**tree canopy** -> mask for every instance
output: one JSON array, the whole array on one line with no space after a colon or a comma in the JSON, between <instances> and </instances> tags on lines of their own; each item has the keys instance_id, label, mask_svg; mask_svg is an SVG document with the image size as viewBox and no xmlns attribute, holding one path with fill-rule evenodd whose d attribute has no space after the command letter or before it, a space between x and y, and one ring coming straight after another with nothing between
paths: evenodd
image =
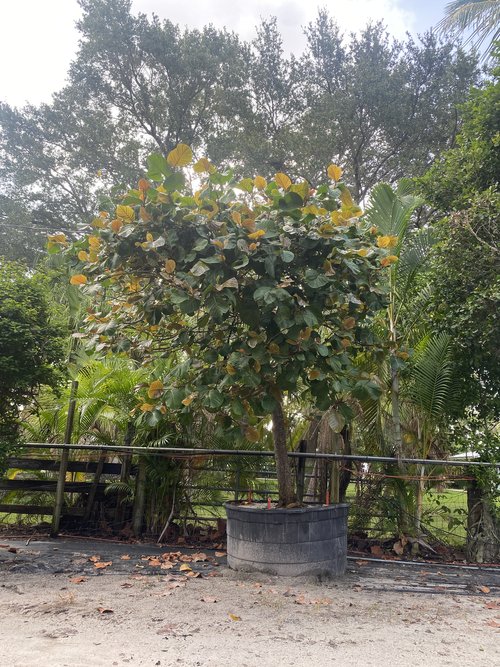
<instances>
[{"instance_id":1,"label":"tree canopy","mask_svg":"<svg viewBox=\"0 0 500 667\"><path fill-rule=\"evenodd\" d=\"M218 165L231 166L240 174L259 173L268 178L281 169L314 185L323 180L329 163L340 163L355 200L361 200L379 180L393 183L403 176L421 175L439 152L452 145L460 123L457 107L476 77L475 59L427 34L417 41L409 37L404 43L390 38L381 24L367 26L359 35L344 36L324 10L306 30L308 43L305 53L287 57L275 19L262 22L252 43L243 43L235 34L209 26L201 30L181 29L170 21L131 13L131 0L81 0L80 48L69 69L68 83L49 103L17 109L0 104L0 178L5 190L0 202L0 234L12 256L26 256L30 261L43 233L70 230L87 223L96 199L118 183L130 187L139 179L146 156L153 151L166 153L181 141L199 149ZM27 241L24 252L18 240L20 232Z\"/></svg>"}]
</instances>

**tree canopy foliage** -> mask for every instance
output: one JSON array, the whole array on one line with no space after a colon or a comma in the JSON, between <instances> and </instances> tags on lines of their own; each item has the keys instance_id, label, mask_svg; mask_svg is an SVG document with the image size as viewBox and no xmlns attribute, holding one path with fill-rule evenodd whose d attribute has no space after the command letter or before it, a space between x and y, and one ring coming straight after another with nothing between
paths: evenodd
<instances>
[{"instance_id":1,"label":"tree canopy foliage","mask_svg":"<svg viewBox=\"0 0 500 667\"><path fill-rule=\"evenodd\" d=\"M54 385L57 381L57 366L62 353L60 336L61 332L51 323L47 289L41 283L39 276L30 276L25 266L0 259L0 455L4 454L17 440L19 424L19 410L31 400L41 385Z\"/></svg>"},{"instance_id":2,"label":"tree canopy foliage","mask_svg":"<svg viewBox=\"0 0 500 667\"><path fill-rule=\"evenodd\" d=\"M358 35L343 36L325 10L306 29L308 46L302 55L286 56L275 19L262 22L252 43L243 43L235 34L209 26L201 30L181 29L170 21L131 13L131 0L80 0L84 12L79 24L80 48L70 67L67 85L46 104L15 109L4 103L0 105L0 178L5 190L0 202L0 233L13 257L24 255L17 239L21 225L36 245L37 232L69 230L87 222L96 198L118 183L131 187L141 174L146 156L153 151L167 152L181 141L201 150L217 164L234 167L238 173L260 173L266 178L281 170L316 184L324 179L326 167L333 161L344 167L345 181L358 201L380 180L393 183L403 176L421 175L440 151L452 145L459 125L457 106L477 76L474 59L429 35L400 42L390 38L381 24L369 25Z\"/></svg>"}]
</instances>

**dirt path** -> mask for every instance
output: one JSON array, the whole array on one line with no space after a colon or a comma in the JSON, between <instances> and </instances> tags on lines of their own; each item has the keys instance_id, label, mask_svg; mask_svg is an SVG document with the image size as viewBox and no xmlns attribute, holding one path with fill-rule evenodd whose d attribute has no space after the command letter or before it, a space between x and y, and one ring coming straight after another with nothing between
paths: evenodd
<instances>
[{"instance_id":1,"label":"dirt path","mask_svg":"<svg viewBox=\"0 0 500 667\"><path fill-rule=\"evenodd\" d=\"M378 666L401 663L424 667L455 665L491 666L500 662L500 602L498 596L498 574L490 572L439 570L351 561L347 577L332 583L237 574L224 567L201 561L187 564L202 577L186 576L190 570L180 571L179 565L160 574L140 556L153 555L147 546L113 546L101 557L113 556L113 565L97 569L88 556L97 550L87 543L85 552L81 544L53 543L17 543L17 553L0 548L0 664L12 667L77 667L123 665L253 667L291 665L321 667L334 664ZM58 557L50 561L49 550Z\"/></svg>"}]
</instances>

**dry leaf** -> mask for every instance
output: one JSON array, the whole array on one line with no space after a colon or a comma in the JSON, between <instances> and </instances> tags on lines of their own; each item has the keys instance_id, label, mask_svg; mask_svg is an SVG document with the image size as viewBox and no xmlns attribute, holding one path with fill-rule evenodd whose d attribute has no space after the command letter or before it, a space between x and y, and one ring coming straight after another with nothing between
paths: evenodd
<instances>
[{"instance_id":1,"label":"dry leaf","mask_svg":"<svg viewBox=\"0 0 500 667\"><path fill-rule=\"evenodd\" d=\"M240 621L242 620L241 617L238 616L234 614L230 613L229 614L228 613L229 617L232 621Z\"/></svg>"},{"instance_id":2,"label":"dry leaf","mask_svg":"<svg viewBox=\"0 0 500 667\"><path fill-rule=\"evenodd\" d=\"M490 588L486 586L480 586L479 589L482 592L486 594L490 593Z\"/></svg>"},{"instance_id":3,"label":"dry leaf","mask_svg":"<svg viewBox=\"0 0 500 667\"><path fill-rule=\"evenodd\" d=\"M94 556L89 557L89 561L94 562L94 563L100 561L101 559L101 557L96 555L92 555Z\"/></svg>"},{"instance_id":4,"label":"dry leaf","mask_svg":"<svg viewBox=\"0 0 500 667\"><path fill-rule=\"evenodd\" d=\"M192 571L192 568L188 565L185 563L184 563L179 567L180 571Z\"/></svg>"},{"instance_id":5,"label":"dry leaf","mask_svg":"<svg viewBox=\"0 0 500 667\"><path fill-rule=\"evenodd\" d=\"M217 598L208 596L205 596L200 599L201 602L210 603L217 603L219 600Z\"/></svg>"},{"instance_id":6,"label":"dry leaf","mask_svg":"<svg viewBox=\"0 0 500 667\"><path fill-rule=\"evenodd\" d=\"M194 553L192 556L192 560L193 562L206 561L208 560L208 558L206 554L202 552L198 552L200 553Z\"/></svg>"},{"instance_id":7,"label":"dry leaf","mask_svg":"<svg viewBox=\"0 0 500 667\"><path fill-rule=\"evenodd\" d=\"M216 551L215 554L216 557L221 558L227 556L227 553L223 551Z\"/></svg>"},{"instance_id":8,"label":"dry leaf","mask_svg":"<svg viewBox=\"0 0 500 667\"><path fill-rule=\"evenodd\" d=\"M161 563L160 568L164 570L172 569L176 565L172 562L167 562L169 561Z\"/></svg>"},{"instance_id":9,"label":"dry leaf","mask_svg":"<svg viewBox=\"0 0 500 667\"><path fill-rule=\"evenodd\" d=\"M187 576L193 578L201 578L201 576L202 576L200 572L189 571L188 573L187 571Z\"/></svg>"},{"instance_id":10,"label":"dry leaf","mask_svg":"<svg viewBox=\"0 0 500 667\"><path fill-rule=\"evenodd\" d=\"M98 610L100 614L110 614L115 612L111 609L103 607L98 607L97 610Z\"/></svg>"},{"instance_id":11,"label":"dry leaf","mask_svg":"<svg viewBox=\"0 0 500 667\"><path fill-rule=\"evenodd\" d=\"M94 567L97 569L102 569L108 567L112 565L112 561L105 562L99 561L98 562L94 562Z\"/></svg>"},{"instance_id":12,"label":"dry leaf","mask_svg":"<svg viewBox=\"0 0 500 667\"><path fill-rule=\"evenodd\" d=\"M365 566L369 564L369 561L363 560L358 560L354 562L359 566Z\"/></svg>"},{"instance_id":13,"label":"dry leaf","mask_svg":"<svg viewBox=\"0 0 500 667\"><path fill-rule=\"evenodd\" d=\"M80 576L78 577L73 577L68 580L72 583L78 584L82 583L86 581L86 578Z\"/></svg>"},{"instance_id":14,"label":"dry leaf","mask_svg":"<svg viewBox=\"0 0 500 667\"><path fill-rule=\"evenodd\" d=\"M370 548L371 553L375 556L380 557L384 555L384 552L382 548L378 545L372 545Z\"/></svg>"},{"instance_id":15,"label":"dry leaf","mask_svg":"<svg viewBox=\"0 0 500 667\"><path fill-rule=\"evenodd\" d=\"M485 604L485 608L489 609L493 609L495 610L500 609L500 600L494 600L496 601L492 601Z\"/></svg>"},{"instance_id":16,"label":"dry leaf","mask_svg":"<svg viewBox=\"0 0 500 667\"><path fill-rule=\"evenodd\" d=\"M131 559L130 555L126 554L125 554L120 557L120 560L129 560Z\"/></svg>"},{"instance_id":17,"label":"dry leaf","mask_svg":"<svg viewBox=\"0 0 500 667\"><path fill-rule=\"evenodd\" d=\"M150 558L149 563L150 566L154 567L158 567L162 564L160 560L157 558Z\"/></svg>"},{"instance_id":18,"label":"dry leaf","mask_svg":"<svg viewBox=\"0 0 500 667\"><path fill-rule=\"evenodd\" d=\"M134 585L129 582L125 582L121 584L121 587L125 588L129 588L134 587L132 586Z\"/></svg>"},{"instance_id":19,"label":"dry leaf","mask_svg":"<svg viewBox=\"0 0 500 667\"><path fill-rule=\"evenodd\" d=\"M488 626L496 628L500 628L500 622L495 620L491 620L486 623Z\"/></svg>"}]
</instances>

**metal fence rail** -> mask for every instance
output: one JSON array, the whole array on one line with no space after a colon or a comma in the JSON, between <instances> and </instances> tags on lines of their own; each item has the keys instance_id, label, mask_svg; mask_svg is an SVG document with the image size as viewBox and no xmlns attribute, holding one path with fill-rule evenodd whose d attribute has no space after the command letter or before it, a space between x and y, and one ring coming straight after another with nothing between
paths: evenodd
<instances>
[{"instance_id":1,"label":"metal fence rail","mask_svg":"<svg viewBox=\"0 0 500 667\"><path fill-rule=\"evenodd\" d=\"M52 533L57 534L62 518L88 531L107 523L116 531L130 524L136 533L145 526L153 535L164 522L166 496L153 498L155 490L146 498L148 473L142 465L145 460L160 459L169 463L180 481L182 497L174 495L174 509L169 518L186 526L187 522L216 524L225 517L223 502L230 500L265 500L278 498L273 451L145 447L114 445L90 445L59 443L28 443L8 463L10 470L6 478L0 480L0 509L4 521L23 515L52 515ZM474 483L474 471L483 468L500 468L500 464L477 461L436 460L294 451L288 453L294 464L299 497L308 503L329 503L333 477L345 474L350 477L345 492L351 505L350 527L352 538L360 541L398 534L397 521L410 524L415 519L415 509L402 503L401 489L414 489L423 478L426 485L426 500L422 522L425 532L445 544L463 547L467 537L468 490ZM314 484L321 466L327 477L319 496ZM156 524L148 522L147 511L163 516ZM114 496L106 495L114 486L118 489Z\"/></svg>"}]
</instances>

